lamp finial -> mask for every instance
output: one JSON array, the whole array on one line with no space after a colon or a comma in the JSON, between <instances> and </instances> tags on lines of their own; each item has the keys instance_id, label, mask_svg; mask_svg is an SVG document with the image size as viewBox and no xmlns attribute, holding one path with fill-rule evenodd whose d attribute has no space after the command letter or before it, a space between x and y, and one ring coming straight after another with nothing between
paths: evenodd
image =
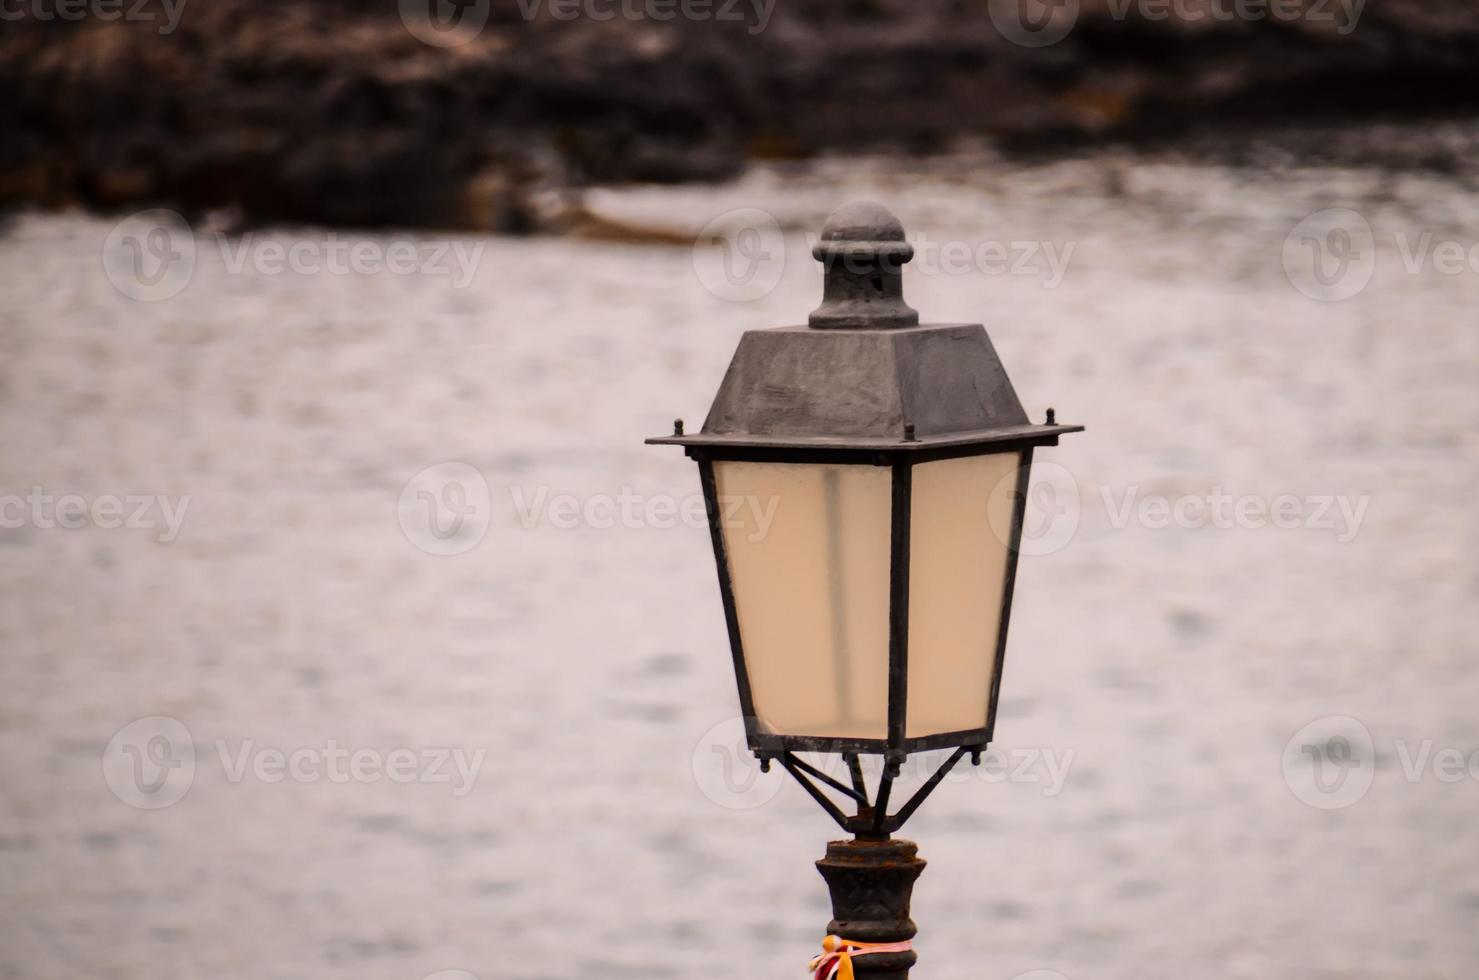
<instances>
[{"instance_id":1,"label":"lamp finial","mask_svg":"<svg viewBox=\"0 0 1479 980\"><path fill-rule=\"evenodd\" d=\"M818 329L882 329L917 326L919 315L903 301L902 290L902 266L913 258L914 248L906 241L904 229L898 218L882 205L869 201L854 201L832 212L812 253L824 266L824 295L822 304L810 314L809 325Z\"/></svg>"}]
</instances>

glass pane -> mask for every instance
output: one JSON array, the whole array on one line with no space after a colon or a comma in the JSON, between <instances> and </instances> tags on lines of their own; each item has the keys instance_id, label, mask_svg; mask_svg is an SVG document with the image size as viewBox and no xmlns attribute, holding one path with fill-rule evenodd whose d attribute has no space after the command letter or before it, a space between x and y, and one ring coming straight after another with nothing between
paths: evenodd
<instances>
[{"instance_id":1,"label":"glass pane","mask_svg":"<svg viewBox=\"0 0 1479 980\"><path fill-rule=\"evenodd\" d=\"M1007 565L1008 545L1020 455L1011 453L935 461L915 466L912 477L910 598L906 735L912 737L982 728L986 724Z\"/></svg>"},{"instance_id":2,"label":"glass pane","mask_svg":"<svg viewBox=\"0 0 1479 980\"><path fill-rule=\"evenodd\" d=\"M891 471L888 467L722 461L713 464L742 642L756 710L763 727L779 734L886 739L891 487Z\"/></svg>"}]
</instances>

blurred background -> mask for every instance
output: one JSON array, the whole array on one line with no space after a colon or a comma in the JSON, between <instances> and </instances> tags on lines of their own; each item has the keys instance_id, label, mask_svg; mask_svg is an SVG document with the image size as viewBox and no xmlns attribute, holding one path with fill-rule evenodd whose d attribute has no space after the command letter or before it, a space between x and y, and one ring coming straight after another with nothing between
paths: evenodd
<instances>
[{"instance_id":1,"label":"blurred background","mask_svg":"<svg viewBox=\"0 0 1479 980\"><path fill-rule=\"evenodd\" d=\"M719 598L692 463L640 441L683 417L697 429L741 331L802 321L821 296L810 244L833 207L874 198L899 214L919 250L904 288L925 321L984 322L1030 414L1089 426L1037 460L994 752L944 783L907 829L930 864L914 893L921 976L944 980L1142 978L1468 978L1479 972L1479 674L1475 654L1479 375L1479 7L1436 0L459 0L6 0L0 4L0 803L0 977L442 980L801 976L830 915L814 862L836 829L797 787L745 757Z\"/></svg>"}]
</instances>

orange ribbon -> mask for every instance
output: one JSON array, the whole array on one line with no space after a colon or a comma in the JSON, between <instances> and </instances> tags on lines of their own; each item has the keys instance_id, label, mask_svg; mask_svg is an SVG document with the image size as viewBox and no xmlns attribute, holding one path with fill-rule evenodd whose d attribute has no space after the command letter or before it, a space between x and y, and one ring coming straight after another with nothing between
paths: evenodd
<instances>
[{"instance_id":1,"label":"orange ribbon","mask_svg":"<svg viewBox=\"0 0 1479 980\"><path fill-rule=\"evenodd\" d=\"M824 953L814 958L808 968L813 972L815 980L854 980L852 960L857 957L877 953L906 952L912 949L911 941L887 943L870 943L843 939L839 936L829 935L822 942Z\"/></svg>"}]
</instances>

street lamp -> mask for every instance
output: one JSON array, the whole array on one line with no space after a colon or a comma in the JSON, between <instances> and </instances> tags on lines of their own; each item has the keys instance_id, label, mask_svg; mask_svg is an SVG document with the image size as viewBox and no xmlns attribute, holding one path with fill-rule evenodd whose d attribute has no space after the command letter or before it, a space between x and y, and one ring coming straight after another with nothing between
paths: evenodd
<instances>
[{"instance_id":1,"label":"street lamp","mask_svg":"<svg viewBox=\"0 0 1479 980\"><path fill-rule=\"evenodd\" d=\"M882 206L858 201L831 214L812 253L824 266L824 297L807 325L744 333L700 433L675 432L647 442L682 446L699 467L748 744L765 768L779 762L853 839L832 842L818 866L829 886L834 914L817 972L903 980L914 962L908 897L923 865L912 842L891 838L966 752L976 761L993 734L1032 451L1083 427L1030 423L982 325L920 323L902 296L902 266L914 256L898 220ZM909 753L949 748L953 752L902 806L889 813L892 785ZM840 753L851 777L846 783L798 757L801 752ZM866 785L859 754L881 755L882 773L873 795ZM856 804L847 815L823 786Z\"/></svg>"}]
</instances>

